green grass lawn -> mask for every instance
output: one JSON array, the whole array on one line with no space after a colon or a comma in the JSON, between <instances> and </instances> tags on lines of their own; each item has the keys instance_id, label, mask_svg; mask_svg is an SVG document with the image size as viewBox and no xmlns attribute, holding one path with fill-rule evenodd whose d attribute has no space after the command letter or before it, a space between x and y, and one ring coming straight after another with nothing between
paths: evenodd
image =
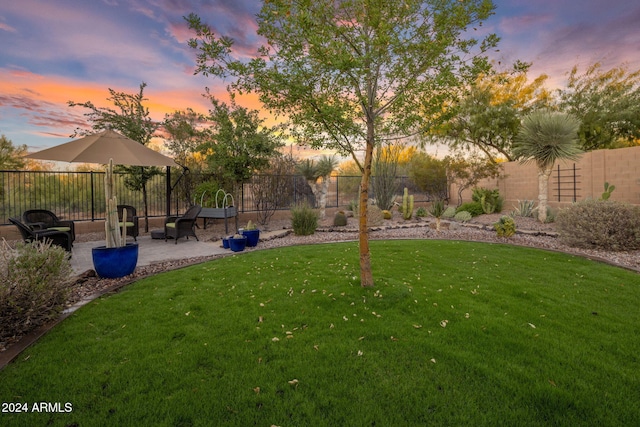
<instances>
[{"instance_id":1,"label":"green grass lawn","mask_svg":"<svg viewBox=\"0 0 640 427\"><path fill-rule=\"evenodd\" d=\"M467 426L623 426L640 425L640 275L573 256L505 245L447 241L372 241L375 289L360 288L357 243L290 247L230 257L148 278L81 308L0 373L1 402L25 402L30 410L35 402L70 403L72 412L0 414L0 425L115 426L306 426L407 426L426 425Z\"/></svg>"}]
</instances>

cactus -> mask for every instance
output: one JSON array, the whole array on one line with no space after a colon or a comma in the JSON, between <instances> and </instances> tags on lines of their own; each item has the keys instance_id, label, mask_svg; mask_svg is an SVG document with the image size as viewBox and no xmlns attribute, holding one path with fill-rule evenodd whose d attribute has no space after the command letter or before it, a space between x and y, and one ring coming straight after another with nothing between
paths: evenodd
<instances>
[{"instance_id":1,"label":"cactus","mask_svg":"<svg viewBox=\"0 0 640 427\"><path fill-rule=\"evenodd\" d=\"M245 226L245 230L254 230L256 229L256 225L250 220L249 220L246 227Z\"/></svg>"},{"instance_id":2,"label":"cactus","mask_svg":"<svg viewBox=\"0 0 640 427\"><path fill-rule=\"evenodd\" d=\"M402 205L402 215L405 220L411 219L413 215L414 201L414 196L408 194L408 190L405 186L404 191Z\"/></svg>"},{"instance_id":3,"label":"cactus","mask_svg":"<svg viewBox=\"0 0 640 427\"><path fill-rule=\"evenodd\" d=\"M124 246L126 242L126 210L123 211L122 230L119 229L117 207L117 198L114 191L115 185L115 178L113 174L113 159L110 159L105 176L105 187L106 209L105 225L106 243L106 248L120 247Z\"/></svg>"},{"instance_id":4,"label":"cactus","mask_svg":"<svg viewBox=\"0 0 640 427\"><path fill-rule=\"evenodd\" d=\"M347 218L346 214L342 211L337 211L334 217L333 225L336 226L346 226L347 224Z\"/></svg>"},{"instance_id":5,"label":"cactus","mask_svg":"<svg viewBox=\"0 0 640 427\"><path fill-rule=\"evenodd\" d=\"M384 219L386 220L390 220L392 218L392 214L391 211L387 210L383 210L382 213Z\"/></svg>"},{"instance_id":6,"label":"cactus","mask_svg":"<svg viewBox=\"0 0 640 427\"><path fill-rule=\"evenodd\" d=\"M615 189L615 185L611 185L607 182L605 182L604 185L604 192L602 193L601 200L607 200L610 198L611 194Z\"/></svg>"}]
</instances>

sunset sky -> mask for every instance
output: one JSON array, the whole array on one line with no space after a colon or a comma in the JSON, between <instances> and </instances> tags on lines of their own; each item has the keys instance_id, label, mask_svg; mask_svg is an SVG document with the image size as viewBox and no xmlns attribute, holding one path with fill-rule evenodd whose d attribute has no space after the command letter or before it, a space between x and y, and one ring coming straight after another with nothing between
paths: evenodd
<instances>
[{"instance_id":1,"label":"sunset sky","mask_svg":"<svg viewBox=\"0 0 640 427\"><path fill-rule=\"evenodd\" d=\"M26 144L32 152L67 142L76 127L85 125L82 107L69 108L66 101L84 102L89 100L100 106L107 106L108 88L134 94L143 80L148 85L145 91L152 117L161 121L166 113L191 107L205 113L209 105L202 95L206 86L215 94L224 95L224 83L193 74L195 52L185 45L191 36L183 17L194 11L218 33L234 38L239 49L249 55L261 41L255 34L256 26L254 18L262 2L253 0L0 0L0 131L16 145ZM494 0L497 12L483 27L502 37L495 60L507 64L517 59L534 63L529 76L550 75L550 85L562 86L567 73L576 64L586 67L596 61L602 62L606 69L625 63L632 69L640 69L640 2L621 0Z\"/></svg>"}]
</instances>

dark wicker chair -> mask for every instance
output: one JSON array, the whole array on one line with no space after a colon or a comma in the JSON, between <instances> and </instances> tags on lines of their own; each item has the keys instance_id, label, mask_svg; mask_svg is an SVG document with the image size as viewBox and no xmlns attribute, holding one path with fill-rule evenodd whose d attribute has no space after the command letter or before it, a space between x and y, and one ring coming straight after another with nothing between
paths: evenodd
<instances>
[{"instance_id":1,"label":"dark wicker chair","mask_svg":"<svg viewBox=\"0 0 640 427\"><path fill-rule=\"evenodd\" d=\"M19 220L20 219L10 216L9 221L17 227L26 243L37 241L44 241L49 240L54 245L63 247L66 251L71 252L72 248L70 233L66 231L48 230L34 230Z\"/></svg>"},{"instance_id":2,"label":"dark wicker chair","mask_svg":"<svg viewBox=\"0 0 640 427\"><path fill-rule=\"evenodd\" d=\"M198 204L189 208L182 217L171 216L166 218L164 227L165 235L165 242L169 236L170 237L174 238L176 245L178 239L181 237L187 237L192 236L199 240L195 232L195 227L197 218L202 208Z\"/></svg>"},{"instance_id":3,"label":"dark wicker chair","mask_svg":"<svg viewBox=\"0 0 640 427\"><path fill-rule=\"evenodd\" d=\"M123 214L126 210L126 235L133 237L136 242L139 234L139 218L137 215L136 209L132 206L128 205L117 205L118 218L119 222L119 226L122 228Z\"/></svg>"},{"instance_id":4,"label":"dark wicker chair","mask_svg":"<svg viewBox=\"0 0 640 427\"><path fill-rule=\"evenodd\" d=\"M52 211L41 209L26 210L22 216L23 222L29 227L34 230L38 230L61 231L68 232L71 239L71 244L73 244L75 237L75 229L74 222L69 220L60 220Z\"/></svg>"}]
</instances>

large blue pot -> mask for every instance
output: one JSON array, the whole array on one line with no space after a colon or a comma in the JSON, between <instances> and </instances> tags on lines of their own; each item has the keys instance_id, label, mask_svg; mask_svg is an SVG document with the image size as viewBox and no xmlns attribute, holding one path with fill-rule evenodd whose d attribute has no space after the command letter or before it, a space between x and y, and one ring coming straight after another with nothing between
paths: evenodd
<instances>
[{"instance_id":1,"label":"large blue pot","mask_svg":"<svg viewBox=\"0 0 640 427\"><path fill-rule=\"evenodd\" d=\"M259 232L261 232L257 229L253 229L255 230L243 230L242 233L247 239L246 246L249 247L256 247L259 241Z\"/></svg>"},{"instance_id":2,"label":"large blue pot","mask_svg":"<svg viewBox=\"0 0 640 427\"><path fill-rule=\"evenodd\" d=\"M244 251L246 245L247 239L244 235L240 237L231 237L227 240L229 240L229 248L234 252Z\"/></svg>"},{"instance_id":3,"label":"large blue pot","mask_svg":"<svg viewBox=\"0 0 640 427\"><path fill-rule=\"evenodd\" d=\"M138 243L127 243L124 247L109 248L102 246L92 248L92 255L95 272L102 278L120 278L132 274L137 264L138 256Z\"/></svg>"}]
</instances>

